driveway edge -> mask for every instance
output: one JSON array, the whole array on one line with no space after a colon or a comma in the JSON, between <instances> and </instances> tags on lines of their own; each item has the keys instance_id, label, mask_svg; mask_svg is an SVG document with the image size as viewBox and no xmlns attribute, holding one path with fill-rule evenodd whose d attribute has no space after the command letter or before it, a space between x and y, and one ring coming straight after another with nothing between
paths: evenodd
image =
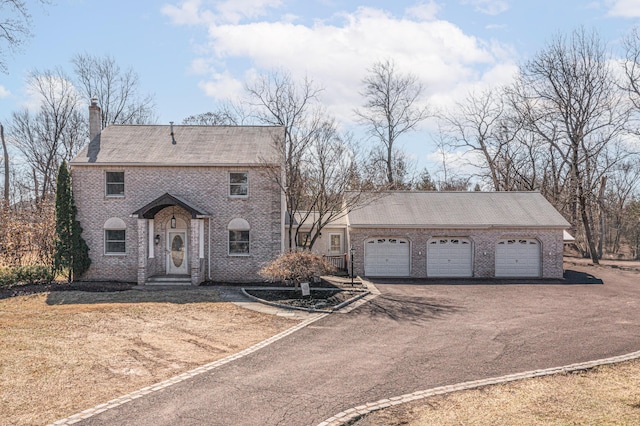
<instances>
[{"instance_id":1,"label":"driveway edge","mask_svg":"<svg viewBox=\"0 0 640 426\"><path fill-rule=\"evenodd\" d=\"M565 366L525 372L485 379L438 387L371 402L345 410L318 424L317 426L335 426L344 425L374 411L380 410L384 408L438 395L446 394L458 391L474 389L485 386L510 382L525 379L594 368L594 367L628 361L640 358L640 351L614 357L579 363L571 364Z\"/></svg>"},{"instance_id":2,"label":"driveway edge","mask_svg":"<svg viewBox=\"0 0 640 426\"><path fill-rule=\"evenodd\" d=\"M98 405L50 424L48 426L71 425L108 410L114 408L151 393L164 389L193 377L207 372L257 351L299 330L328 315L329 314L317 314L282 332L249 347L239 352L188 371L158 383L143 388L120 397Z\"/></svg>"}]
</instances>

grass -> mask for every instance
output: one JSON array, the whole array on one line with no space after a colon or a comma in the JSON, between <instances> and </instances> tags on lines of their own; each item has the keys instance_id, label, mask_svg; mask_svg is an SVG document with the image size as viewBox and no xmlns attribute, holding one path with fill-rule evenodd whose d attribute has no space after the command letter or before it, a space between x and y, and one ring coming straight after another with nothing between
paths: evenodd
<instances>
[{"instance_id":1,"label":"grass","mask_svg":"<svg viewBox=\"0 0 640 426\"><path fill-rule=\"evenodd\" d=\"M591 370L530 379L429 398L372 413L355 423L359 426L426 425L631 425L640 425L640 359L623 363L598 367Z\"/></svg>"},{"instance_id":2,"label":"grass","mask_svg":"<svg viewBox=\"0 0 640 426\"><path fill-rule=\"evenodd\" d=\"M51 422L237 352L292 326L293 320L245 310L229 303L220 302L218 293L210 288L186 291L130 291L103 293L91 293L76 291L45 293L0 300L0 425L31 425Z\"/></svg>"}]
</instances>

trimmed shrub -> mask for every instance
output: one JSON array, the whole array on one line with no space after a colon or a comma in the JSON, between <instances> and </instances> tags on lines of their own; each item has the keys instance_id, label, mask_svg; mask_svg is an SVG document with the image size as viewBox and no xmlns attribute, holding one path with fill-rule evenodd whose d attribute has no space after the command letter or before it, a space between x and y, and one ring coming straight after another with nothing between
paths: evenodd
<instances>
[{"instance_id":1,"label":"trimmed shrub","mask_svg":"<svg viewBox=\"0 0 640 426\"><path fill-rule=\"evenodd\" d=\"M261 268L259 275L265 279L272 282L276 281L289 282L293 282L296 286L301 282L310 281L313 277L335 272L335 268L320 255L314 254L308 251L301 252L290 252L282 254Z\"/></svg>"},{"instance_id":2,"label":"trimmed shrub","mask_svg":"<svg viewBox=\"0 0 640 426\"><path fill-rule=\"evenodd\" d=\"M6 287L17 284L32 284L52 281L54 277L50 267L42 265L31 265L27 266L22 266L10 268L0 268L0 286Z\"/></svg>"}]
</instances>

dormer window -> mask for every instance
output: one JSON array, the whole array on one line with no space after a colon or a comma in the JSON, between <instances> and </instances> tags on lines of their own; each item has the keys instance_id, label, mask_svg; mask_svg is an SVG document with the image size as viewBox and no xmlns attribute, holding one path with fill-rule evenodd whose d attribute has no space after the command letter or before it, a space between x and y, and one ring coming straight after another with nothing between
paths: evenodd
<instances>
[{"instance_id":1,"label":"dormer window","mask_svg":"<svg viewBox=\"0 0 640 426\"><path fill-rule=\"evenodd\" d=\"M229 174L229 195L232 197L248 197L248 172L233 172Z\"/></svg>"},{"instance_id":2,"label":"dormer window","mask_svg":"<svg viewBox=\"0 0 640 426\"><path fill-rule=\"evenodd\" d=\"M105 176L106 186L106 196L111 197L124 197L124 172L112 172L108 171Z\"/></svg>"}]
</instances>

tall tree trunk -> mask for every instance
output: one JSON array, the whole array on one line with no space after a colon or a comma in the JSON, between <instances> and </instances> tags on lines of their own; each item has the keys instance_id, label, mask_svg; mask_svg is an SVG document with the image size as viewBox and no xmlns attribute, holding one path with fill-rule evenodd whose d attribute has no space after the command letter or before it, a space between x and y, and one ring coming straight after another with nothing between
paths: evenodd
<instances>
[{"instance_id":1,"label":"tall tree trunk","mask_svg":"<svg viewBox=\"0 0 640 426\"><path fill-rule=\"evenodd\" d=\"M10 189L9 182L9 159L7 147L4 135L4 128L2 124L0 124L0 137L2 144L3 149L4 167L4 200L7 207L9 204L9 190Z\"/></svg>"},{"instance_id":2,"label":"tall tree trunk","mask_svg":"<svg viewBox=\"0 0 640 426\"><path fill-rule=\"evenodd\" d=\"M605 236L605 210L604 195L607 179L606 175L601 178L601 182L598 195L599 215L599 222L600 232L598 244L598 257L602 259L603 253L603 247Z\"/></svg>"}]
</instances>

